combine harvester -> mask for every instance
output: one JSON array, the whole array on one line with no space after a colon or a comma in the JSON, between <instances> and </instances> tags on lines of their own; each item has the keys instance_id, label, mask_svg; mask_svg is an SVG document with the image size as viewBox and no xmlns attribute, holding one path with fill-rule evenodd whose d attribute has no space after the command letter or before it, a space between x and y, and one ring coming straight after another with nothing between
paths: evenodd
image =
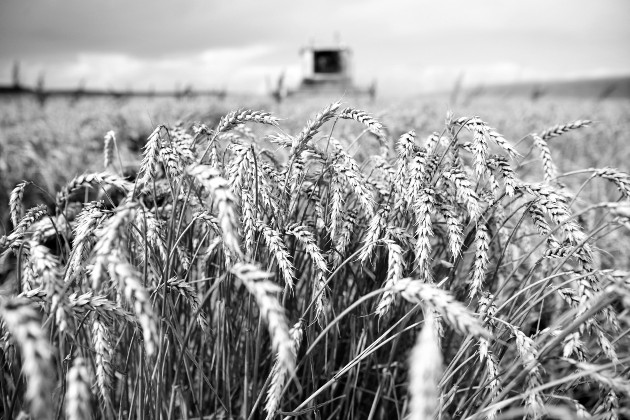
<instances>
[{"instance_id":1,"label":"combine harvester","mask_svg":"<svg viewBox=\"0 0 630 420\"><path fill-rule=\"evenodd\" d=\"M353 83L352 72L352 50L348 47L341 46L331 47L320 47L311 46L300 49L302 65L302 80L296 89L287 89L284 85L284 73L280 77L272 94L279 102L286 97L299 97L331 95L342 96L366 96L373 100L376 95L376 82L364 87L357 86Z\"/></svg>"}]
</instances>

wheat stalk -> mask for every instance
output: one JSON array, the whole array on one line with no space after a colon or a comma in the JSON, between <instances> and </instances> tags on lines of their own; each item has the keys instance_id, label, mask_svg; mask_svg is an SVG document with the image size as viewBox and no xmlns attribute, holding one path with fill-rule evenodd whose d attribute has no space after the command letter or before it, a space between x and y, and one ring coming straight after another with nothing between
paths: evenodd
<instances>
[{"instance_id":1,"label":"wheat stalk","mask_svg":"<svg viewBox=\"0 0 630 420\"><path fill-rule=\"evenodd\" d=\"M597 408L593 414L604 420L618 420L619 409L620 407L619 403L619 399L617 395L614 391L611 390L606 393L600 399L599 404Z\"/></svg>"},{"instance_id":2,"label":"wheat stalk","mask_svg":"<svg viewBox=\"0 0 630 420\"><path fill-rule=\"evenodd\" d=\"M111 335L107 325L100 317L97 316L92 318L92 343L94 347L94 360L96 379L96 385L101 399L105 408L109 411L112 406L111 396L113 372L112 363L112 357L113 351L111 343Z\"/></svg>"},{"instance_id":3,"label":"wheat stalk","mask_svg":"<svg viewBox=\"0 0 630 420\"><path fill-rule=\"evenodd\" d=\"M615 183L619 190L625 198L630 198L630 175L626 172L621 171L615 168L602 168L595 171L593 175L607 179Z\"/></svg>"},{"instance_id":4,"label":"wheat stalk","mask_svg":"<svg viewBox=\"0 0 630 420\"><path fill-rule=\"evenodd\" d=\"M256 111L248 109L241 109L233 111L222 117L216 129L217 133L221 133L226 132L246 122L252 122L274 126L278 126L279 120L268 112L262 111Z\"/></svg>"},{"instance_id":5,"label":"wheat stalk","mask_svg":"<svg viewBox=\"0 0 630 420\"><path fill-rule=\"evenodd\" d=\"M427 281L431 281L432 277L430 262L431 252L431 238L433 235L432 223L431 216L435 209L435 191L430 188L426 188L420 192L414 204L414 211L416 215L417 226L416 233L416 242L415 253L417 266L420 271L422 277Z\"/></svg>"},{"instance_id":6,"label":"wheat stalk","mask_svg":"<svg viewBox=\"0 0 630 420\"><path fill-rule=\"evenodd\" d=\"M113 162L114 147L116 140L115 133L112 129L105 134L104 139L104 150L103 154L104 160L104 168L108 168Z\"/></svg>"},{"instance_id":7,"label":"wheat stalk","mask_svg":"<svg viewBox=\"0 0 630 420\"><path fill-rule=\"evenodd\" d=\"M324 273L328 272L328 269L326 261L320 249L317 245L315 236L309 230L306 226L294 224L287 228L286 233L294 236L303 246L315 267L320 271Z\"/></svg>"},{"instance_id":8,"label":"wheat stalk","mask_svg":"<svg viewBox=\"0 0 630 420\"><path fill-rule=\"evenodd\" d=\"M57 194L56 199L56 203L59 208L62 208L66 201L72 193L83 187L92 187L92 185L97 184L103 188L105 186L111 186L120 190L125 193L129 193L132 188L132 184L119 176L106 172L101 172L99 173L94 173L77 176L65 185Z\"/></svg>"},{"instance_id":9,"label":"wheat stalk","mask_svg":"<svg viewBox=\"0 0 630 420\"><path fill-rule=\"evenodd\" d=\"M277 230L273 229L262 222L258 222L257 228L260 232L271 254L275 258L285 283L289 289L293 290L294 284L295 270L291 262L290 255L280 234Z\"/></svg>"},{"instance_id":10,"label":"wheat stalk","mask_svg":"<svg viewBox=\"0 0 630 420\"><path fill-rule=\"evenodd\" d=\"M476 220L480 216L481 212L479 204L479 198L466 175L459 170L454 168L444 171L442 174L444 178L453 183L456 189L457 198L464 201L470 217L472 220Z\"/></svg>"},{"instance_id":11,"label":"wheat stalk","mask_svg":"<svg viewBox=\"0 0 630 420\"><path fill-rule=\"evenodd\" d=\"M277 298L273 296L280 291L280 287L267 279L272 276L270 273L262 271L254 265L250 264L237 263L230 270L245 286L249 292L255 299L259 308L261 316L267 324L272 341L272 346L276 354L278 364L283 371L293 374L295 366L295 356L292 350L293 344L289 330L284 310Z\"/></svg>"},{"instance_id":12,"label":"wheat stalk","mask_svg":"<svg viewBox=\"0 0 630 420\"><path fill-rule=\"evenodd\" d=\"M523 333L518 327L508 324L507 326L515 337L516 348L524 368L527 373L527 387L528 391L526 399L526 404L528 412L528 417L535 419L541 418L545 411L542 398L539 392L534 392L533 389L539 387L542 382L542 368L539 361L538 351L534 341Z\"/></svg>"},{"instance_id":13,"label":"wheat stalk","mask_svg":"<svg viewBox=\"0 0 630 420\"><path fill-rule=\"evenodd\" d=\"M300 155L310 141L317 133L325 123L335 117L337 109L341 106L338 101L327 106L316 115L314 119L308 121L306 125L299 134L292 139L291 148L291 156Z\"/></svg>"},{"instance_id":14,"label":"wheat stalk","mask_svg":"<svg viewBox=\"0 0 630 420\"><path fill-rule=\"evenodd\" d=\"M440 138L440 134L436 132L434 132L430 135L429 135L425 141L425 145L426 153L427 156L436 155L438 144L439 146Z\"/></svg>"},{"instance_id":15,"label":"wheat stalk","mask_svg":"<svg viewBox=\"0 0 630 420\"><path fill-rule=\"evenodd\" d=\"M334 239L333 265L336 267L340 265L346 253L346 250L351 242L353 232L357 222L356 219L356 212L350 211L342 215L343 219L341 223L341 227L335 237L331 235Z\"/></svg>"},{"instance_id":16,"label":"wheat stalk","mask_svg":"<svg viewBox=\"0 0 630 420\"><path fill-rule=\"evenodd\" d=\"M398 281L392 289L393 292L398 293L406 300L413 303L423 303L433 310L439 312L453 328L463 334L470 334L479 337L489 337L489 333L483 328L478 320L459 302L454 299L450 294L434 285L410 278L405 278Z\"/></svg>"},{"instance_id":17,"label":"wheat stalk","mask_svg":"<svg viewBox=\"0 0 630 420\"><path fill-rule=\"evenodd\" d=\"M110 255L118 248L118 244L123 242L129 236L126 230L130 221L135 219L137 210L137 205L130 203L118 208L115 214L107 220L100 229L96 232L96 236L99 238L94 246L94 251L95 255L94 262L90 276L92 284L92 288L96 290L100 289L102 279L105 277L105 269Z\"/></svg>"},{"instance_id":18,"label":"wheat stalk","mask_svg":"<svg viewBox=\"0 0 630 420\"><path fill-rule=\"evenodd\" d=\"M505 192L509 197L513 197L514 195L517 184L516 177L514 171L505 157L500 155L493 155L488 159L488 163L496 166L501 175L503 179L505 188Z\"/></svg>"},{"instance_id":19,"label":"wheat stalk","mask_svg":"<svg viewBox=\"0 0 630 420\"><path fill-rule=\"evenodd\" d=\"M191 284L181 279L176 278L172 278L166 281L166 287L177 292L187 303L190 307L191 312L197 314L197 321L202 331L207 331L209 327L208 322L204 313L201 308L201 302L197 293Z\"/></svg>"},{"instance_id":20,"label":"wheat stalk","mask_svg":"<svg viewBox=\"0 0 630 420\"><path fill-rule=\"evenodd\" d=\"M108 268L113 278L119 282L126 298L129 303L133 305L134 311L142 328L145 349L148 356L154 355L156 351L156 345L158 342L157 327L154 314L147 290L143 287L140 279L140 275L133 266L122 259L118 253L115 253L108 258Z\"/></svg>"},{"instance_id":21,"label":"wheat stalk","mask_svg":"<svg viewBox=\"0 0 630 420\"><path fill-rule=\"evenodd\" d=\"M10 195L9 205L11 222L15 228L18 224L18 223L22 217L22 213L24 212L23 203L22 201L25 188L32 183L28 181L23 181L15 186Z\"/></svg>"},{"instance_id":22,"label":"wheat stalk","mask_svg":"<svg viewBox=\"0 0 630 420\"><path fill-rule=\"evenodd\" d=\"M373 194L369 188L362 175L358 169L358 165L352 160L345 159L336 159L334 165L333 164L335 173L341 175L348 185L350 185L362 207L368 216L372 216L374 213L374 208L375 206Z\"/></svg>"},{"instance_id":23,"label":"wheat stalk","mask_svg":"<svg viewBox=\"0 0 630 420\"><path fill-rule=\"evenodd\" d=\"M241 194L242 220L244 242L244 246L246 255L252 258L254 253L256 226L257 219L255 213L255 204L252 196L247 190L243 190Z\"/></svg>"},{"instance_id":24,"label":"wheat stalk","mask_svg":"<svg viewBox=\"0 0 630 420\"><path fill-rule=\"evenodd\" d=\"M545 182L550 183L554 180L556 176L557 170L553 162L551 157L551 153L547 143L544 139L536 134L533 134L534 142L535 147L539 149L543 163L544 174L544 178Z\"/></svg>"},{"instance_id":25,"label":"wheat stalk","mask_svg":"<svg viewBox=\"0 0 630 420\"><path fill-rule=\"evenodd\" d=\"M66 416L68 420L78 420L89 419L91 416L90 401L91 397L90 388L90 378L86 364L83 358L79 357L73 361L72 367L69 370L67 376L66 405Z\"/></svg>"},{"instance_id":26,"label":"wheat stalk","mask_svg":"<svg viewBox=\"0 0 630 420\"><path fill-rule=\"evenodd\" d=\"M142 186L149 184L149 182L155 175L159 159L159 153L161 146L160 131L166 127L159 125L148 138L144 147L143 156L136 180L137 185Z\"/></svg>"},{"instance_id":27,"label":"wheat stalk","mask_svg":"<svg viewBox=\"0 0 630 420\"><path fill-rule=\"evenodd\" d=\"M27 382L25 396L30 405L30 412L37 419L49 419L53 417L53 413L50 409L52 402L51 398L55 379L55 371L53 357L53 348L46 338L46 333L41 324L39 315L26 299L16 298L9 300L0 300L0 317L19 346L22 354L22 370Z\"/></svg>"},{"instance_id":28,"label":"wheat stalk","mask_svg":"<svg viewBox=\"0 0 630 420\"><path fill-rule=\"evenodd\" d=\"M436 320L431 314L431 310L425 311L424 325L421 332L418 336L415 344L411 351L409 359L409 392L410 396L409 419L416 420L431 420L435 417L439 403L439 390L438 385L442 371L442 354L439 344L438 334L435 327Z\"/></svg>"},{"instance_id":29,"label":"wheat stalk","mask_svg":"<svg viewBox=\"0 0 630 420\"><path fill-rule=\"evenodd\" d=\"M372 217L365 235L364 244L361 253L358 257L360 261L365 262L371 257L379 239L380 239L387 225L387 220L390 210L390 206L384 206Z\"/></svg>"},{"instance_id":30,"label":"wheat stalk","mask_svg":"<svg viewBox=\"0 0 630 420\"><path fill-rule=\"evenodd\" d=\"M630 396L630 381L612 371L604 369L597 365L589 363L576 361L569 359L564 359L580 371L616 394L621 394L626 396Z\"/></svg>"},{"instance_id":31,"label":"wheat stalk","mask_svg":"<svg viewBox=\"0 0 630 420\"><path fill-rule=\"evenodd\" d=\"M219 172L215 169L208 165L193 164L186 169L187 173L201 182L204 187L210 192L214 199L214 204L218 210L218 217L219 223L223 232L223 238L225 246L235 255L240 257L242 254L240 247L240 240L238 234L238 223L236 213L236 205L234 195L230 192L228 181L221 177Z\"/></svg>"},{"instance_id":32,"label":"wheat stalk","mask_svg":"<svg viewBox=\"0 0 630 420\"><path fill-rule=\"evenodd\" d=\"M277 358L270 372L271 382L267 393L266 400L265 410L267 413L266 420L271 420L280 406L282 392L289 372L281 366L279 359L278 361ZM293 359L295 359L303 338L304 328L304 324L303 320L299 320L290 330L289 333L291 337L292 350Z\"/></svg>"},{"instance_id":33,"label":"wheat stalk","mask_svg":"<svg viewBox=\"0 0 630 420\"><path fill-rule=\"evenodd\" d=\"M427 175L428 165L425 151L420 150L413 158L410 167L410 174L408 175L409 182L405 190L404 186L405 182L404 177L399 181L398 179L394 182L401 182L400 191L403 195L402 198L407 204L412 206L418 195L418 191L419 191L426 187L425 183Z\"/></svg>"},{"instance_id":34,"label":"wheat stalk","mask_svg":"<svg viewBox=\"0 0 630 420\"><path fill-rule=\"evenodd\" d=\"M348 107L339 113L339 118L344 119L352 119L364 125L369 131L377 136L383 136L383 125L367 113L367 112L354 108Z\"/></svg>"},{"instance_id":35,"label":"wheat stalk","mask_svg":"<svg viewBox=\"0 0 630 420\"><path fill-rule=\"evenodd\" d=\"M335 172L332 176L329 187L331 193L330 204L330 211L329 228L330 236L334 241L337 236L337 232L340 222L344 215L344 189L338 174Z\"/></svg>"},{"instance_id":36,"label":"wheat stalk","mask_svg":"<svg viewBox=\"0 0 630 420\"><path fill-rule=\"evenodd\" d=\"M94 202L86 204L76 219L76 225L74 229L74 235L71 253L66 266L65 281L69 281L76 272L81 268L91 249L92 238L96 229L105 219L109 215L104 210L103 202Z\"/></svg>"},{"instance_id":37,"label":"wheat stalk","mask_svg":"<svg viewBox=\"0 0 630 420\"><path fill-rule=\"evenodd\" d=\"M228 179L232 193L238 196L239 193L245 188L249 188L251 182L250 177L253 173L253 163L250 156L251 146L232 144L229 148L234 154L227 171L229 175Z\"/></svg>"},{"instance_id":38,"label":"wheat stalk","mask_svg":"<svg viewBox=\"0 0 630 420\"><path fill-rule=\"evenodd\" d=\"M382 240L386 243L388 250L388 262L387 277L384 286L387 290L383 294L375 311L375 312L379 317L383 317L388 312L394 301L395 295L391 289L394 289L399 280L403 278L403 274L405 266L403 251L402 247L391 240Z\"/></svg>"},{"instance_id":39,"label":"wheat stalk","mask_svg":"<svg viewBox=\"0 0 630 420\"><path fill-rule=\"evenodd\" d=\"M446 222L449 245L449 251L454 258L460 255L463 244L463 229L462 224L456 214L453 206L441 202L439 209Z\"/></svg>"},{"instance_id":40,"label":"wheat stalk","mask_svg":"<svg viewBox=\"0 0 630 420\"><path fill-rule=\"evenodd\" d=\"M540 136L542 140L547 140L554 137L557 137L569 131L589 126L592 122L588 120L576 120L576 121L562 125L557 125L546 130L542 131Z\"/></svg>"},{"instance_id":41,"label":"wheat stalk","mask_svg":"<svg viewBox=\"0 0 630 420\"><path fill-rule=\"evenodd\" d=\"M1 238L0 244L5 242L4 246L8 247L17 245L19 244L15 244L19 239L23 238L30 226L47 215L48 213L47 205L41 204L27 210L25 214L19 221L12 232L7 237Z\"/></svg>"},{"instance_id":42,"label":"wheat stalk","mask_svg":"<svg viewBox=\"0 0 630 420\"><path fill-rule=\"evenodd\" d=\"M162 163L165 170L171 182L175 180L179 179L184 170L184 167L179 155L170 145L164 144L159 148L158 155L158 161Z\"/></svg>"},{"instance_id":43,"label":"wheat stalk","mask_svg":"<svg viewBox=\"0 0 630 420\"><path fill-rule=\"evenodd\" d=\"M476 245L475 258L473 265L473 273L470 286L469 295L469 299L473 299L481 291L489 262L489 252L490 238L486 223L478 223L475 235L475 241Z\"/></svg>"}]
</instances>

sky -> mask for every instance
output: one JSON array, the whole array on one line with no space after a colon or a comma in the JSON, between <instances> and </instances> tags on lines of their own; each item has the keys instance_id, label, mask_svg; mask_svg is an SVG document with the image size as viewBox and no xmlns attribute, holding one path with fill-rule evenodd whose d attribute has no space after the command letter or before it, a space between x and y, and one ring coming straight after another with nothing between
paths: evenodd
<instances>
[{"instance_id":1,"label":"sky","mask_svg":"<svg viewBox=\"0 0 630 420\"><path fill-rule=\"evenodd\" d=\"M145 90L149 89L168 90L189 85L194 88L263 93L282 71L286 72L288 85L299 83L301 75L299 49L306 45L334 45L336 39L353 50L353 74L357 86L377 82L379 90L396 94L429 92L449 89L458 79L467 86L535 80L580 78L630 74L630 0L443 0L439 1L399 0L275 0L255 1L233 0L0 0L0 84L10 83L12 63L19 62L22 83L32 86L41 73L48 87L74 87Z\"/></svg>"}]
</instances>

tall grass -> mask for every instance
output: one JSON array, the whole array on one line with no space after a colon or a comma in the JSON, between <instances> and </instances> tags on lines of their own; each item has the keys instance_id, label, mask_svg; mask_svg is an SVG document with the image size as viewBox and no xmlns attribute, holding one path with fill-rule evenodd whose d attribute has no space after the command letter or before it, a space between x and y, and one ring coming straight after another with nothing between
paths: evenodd
<instances>
[{"instance_id":1,"label":"tall grass","mask_svg":"<svg viewBox=\"0 0 630 420\"><path fill-rule=\"evenodd\" d=\"M28 208L21 199L34 185L20 182L10 195L10 216L16 228L0 240L5 259L13 261L13 287L0 302L0 317L4 320L2 344L2 417L11 418L23 411L37 418L228 418L444 418L571 418L588 415L623 419L629 399L628 305L630 296L627 262L610 260L612 243L627 240L630 174L613 168L563 172L554 163L551 138L589 129L590 121L583 120L530 133L513 143L478 116L448 117L434 132L393 134L368 112L334 103L314 115L301 130L285 130L273 114L244 108L227 113L212 129L207 126L158 126L148 138L135 176L125 177L112 132L105 136L105 169L77 176L58 190L54 205ZM604 201L591 202L584 194L590 184L612 185L617 191ZM365 130L359 139L343 135L348 124L357 124ZM353 154L357 143L367 146Z\"/></svg>"}]
</instances>

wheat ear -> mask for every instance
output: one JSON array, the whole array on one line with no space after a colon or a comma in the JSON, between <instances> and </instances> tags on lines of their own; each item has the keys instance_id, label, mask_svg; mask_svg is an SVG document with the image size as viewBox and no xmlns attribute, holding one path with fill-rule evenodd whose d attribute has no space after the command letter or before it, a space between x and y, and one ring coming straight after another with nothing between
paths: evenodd
<instances>
[{"instance_id":1,"label":"wheat ear","mask_svg":"<svg viewBox=\"0 0 630 420\"><path fill-rule=\"evenodd\" d=\"M34 418L43 419L52 418L51 405L51 397L55 379L55 371L53 357L53 348L46 338L47 333L42 326L38 312L31 306L28 300L19 298L8 300L0 300L0 316L3 320L8 330L14 338L20 348L22 355L22 369L27 382L25 396L30 405L30 411Z\"/></svg>"},{"instance_id":2,"label":"wheat ear","mask_svg":"<svg viewBox=\"0 0 630 420\"><path fill-rule=\"evenodd\" d=\"M405 278L398 281L392 289L395 293L400 293L403 298L413 303L424 303L430 308L440 313L452 327L461 333L466 334L470 334L479 337L484 337L489 338L490 334L481 325L478 319L473 316L466 308L463 304L457 301L447 292L432 284L410 278Z\"/></svg>"},{"instance_id":3,"label":"wheat ear","mask_svg":"<svg viewBox=\"0 0 630 420\"><path fill-rule=\"evenodd\" d=\"M280 292L281 288L276 284L268 280L272 275L259 269L257 266L250 264L236 263L231 271L236 277L243 282L249 293L253 295L256 301L260 311L261 317L266 321L272 342L272 346L277 355L278 362L282 369L288 372L293 373L295 366L295 358L292 348L293 346L284 309L278 300L274 295Z\"/></svg>"},{"instance_id":4,"label":"wheat ear","mask_svg":"<svg viewBox=\"0 0 630 420\"><path fill-rule=\"evenodd\" d=\"M439 390L438 385L442 371L442 354L439 345L438 333L435 324L436 320L431 313L431 310L425 310L424 325L411 352L409 360L409 377L410 411L409 420L430 420L434 419L438 406Z\"/></svg>"},{"instance_id":5,"label":"wheat ear","mask_svg":"<svg viewBox=\"0 0 630 420\"><path fill-rule=\"evenodd\" d=\"M265 411L267 412L266 420L271 420L277 410L280 406L280 400L285 383L288 376L288 373L285 368L284 370L278 360L276 360L270 373L271 381L266 399ZM291 338L293 359L295 359L303 337L304 321L300 320L289 331Z\"/></svg>"},{"instance_id":6,"label":"wheat ear","mask_svg":"<svg viewBox=\"0 0 630 420\"><path fill-rule=\"evenodd\" d=\"M10 195L9 205L11 221L15 228L18 224L18 223L21 218L24 211L22 199L23 199L24 189L32 182L24 181L16 185L16 186L12 191Z\"/></svg>"},{"instance_id":7,"label":"wheat ear","mask_svg":"<svg viewBox=\"0 0 630 420\"><path fill-rule=\"evenodd\" d=\"M67 375L66 406L65 408L67 420L83 420L91 418L90 401L91 397L90 388L90 379L87 367L83 358L77 357L74 361Z\"/></svg>"}]
</instances>

